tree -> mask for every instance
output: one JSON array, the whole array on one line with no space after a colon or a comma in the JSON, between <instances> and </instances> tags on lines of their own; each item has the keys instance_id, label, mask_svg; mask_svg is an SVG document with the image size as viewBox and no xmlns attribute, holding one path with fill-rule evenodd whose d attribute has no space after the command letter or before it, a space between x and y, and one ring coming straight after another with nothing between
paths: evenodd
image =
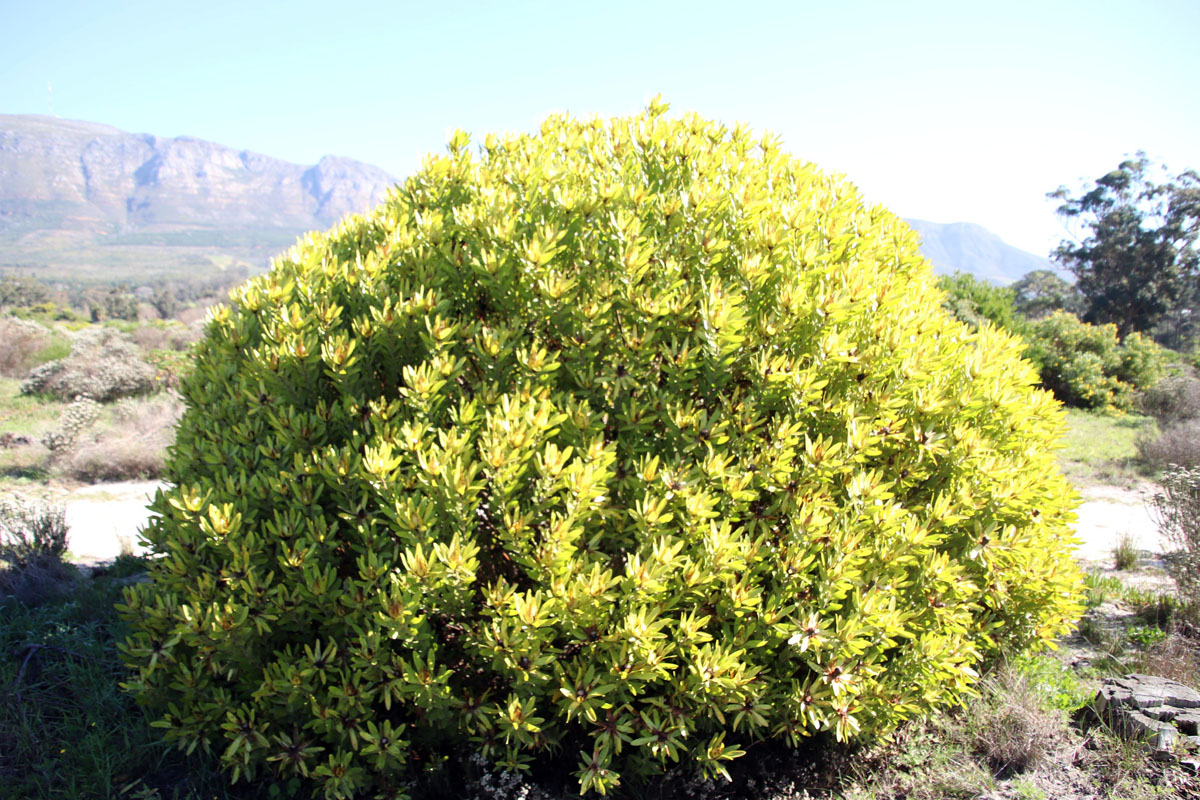
<instances>
[{"instance_id":1,"label":"tree","mask_svg":"<svg viewBox=\"0 0 1200 800\"><path fill-rule=\"evenodd\" d=\"M1052 257L1074 273L1086 304L1085 321L1116 324L1122 337L1132 331L1148 331L1193 295L1200 267L1195 246L1200 224L1200 175L1190 169L1163 183L1155 183L1151 162L1141 152L1099 179L1092 188L1076 198L1064 186L1047 196L1063 201L1056 211L1065 221L1081 225L1087 238L1061 242Z\"/></svg>"},{"instance_id":2,"label":"tree","mask_svg":"<svg viewBox=\"0 0 1200 800\"><path fill-rule=\"evenodd\" d=\"M178 310L179 305L174 292L171 288L164 284L159 284L155 289L150 302L163 320L172 319Z\"/></svg>"},{"instance_id":3,"label":"tree","mask_svg":"<svg viewBox=\"0 0 1200 800\"><path fill-rule=\"evenodd\" d=\"M942 306L961 321L977 329L986 321L1004 329L1016 330L1021 326L1014 314L1014 297L1012 289L995 285L964 272L956 272L952 275L938 276L938 285L947 296Z\"/></svg>"},{"instance_id":4,"label":"tree","mask_svg":"<svg viewBox=\"0 0 1200 800\"><path fill-rule=\"evenodd\" d=\"M1014 307L1017 312L1031 321L1039 320L1048 316L1055 311L1062 310L1078 315L1083 312L1083 302L1077 287L1067 282L1050 270L1036 270L1028 273L1011 286Z\"/></svg>"}]
</instances>

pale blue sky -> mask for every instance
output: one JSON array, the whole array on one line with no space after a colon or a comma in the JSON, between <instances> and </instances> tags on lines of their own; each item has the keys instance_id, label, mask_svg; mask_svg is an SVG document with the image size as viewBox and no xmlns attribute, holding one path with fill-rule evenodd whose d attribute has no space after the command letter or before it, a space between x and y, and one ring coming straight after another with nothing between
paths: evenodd
<instances>
[{"instance_id":1,"label":"pale blue sky","mask_svg":"<svg viewBox=\"0 0 1200 800\"><path fill-rule=\"evenodd\" d=\"M0 113L50 113L163 136L190 135L301 163L312 163L325 153L351 156L405 177L457 127L480 139L486 132L532 130L547 112L634 113L660 91L674 108L776 132L795 155L851 177L868 197L907 217L981 223L1013 244L1044 255L1064 233L1044 193L1101 175L1138 148L1173 169L1200 168L1200 1L1119 2L803 2L506 2L176 2L0 0Z\"/></svg>"}]
</instances>

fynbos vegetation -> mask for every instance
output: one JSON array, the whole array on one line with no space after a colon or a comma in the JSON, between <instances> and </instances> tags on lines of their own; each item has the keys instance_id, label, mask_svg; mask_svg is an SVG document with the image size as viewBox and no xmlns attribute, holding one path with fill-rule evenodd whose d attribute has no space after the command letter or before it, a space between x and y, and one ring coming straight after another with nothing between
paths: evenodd
<instances>
[{"instance_id":1,"label":"fynbos vegetation","mask_svg":"<svg viewBox=\"0 0 1200 800\"><path fill-rule=\"evenodd\" d=\"M581 790L603 792L680 761L719 777L752 741L794 742L824 730L843 740L880 732L963 697L990 655L1042 646L1067 630L1078 611L1079 574L1067 551L1073 494L1053 461L1063 415L1008 334L952 320L909 228L852 189L781 152L776 141L690 117L669 121L656 104L640 117L590 123L554 116L537 136L487 138L477 157L462 133L374 212L304 242L215 313L181 390L187 405L147 538L156 552L151 583L128 590L130 688L162 715L159 724L173 742L214 752L235 777L296 776L327 797L403 794L423 768L473 753L516 773L566 754Z\"/></svg>"}]
</instances>

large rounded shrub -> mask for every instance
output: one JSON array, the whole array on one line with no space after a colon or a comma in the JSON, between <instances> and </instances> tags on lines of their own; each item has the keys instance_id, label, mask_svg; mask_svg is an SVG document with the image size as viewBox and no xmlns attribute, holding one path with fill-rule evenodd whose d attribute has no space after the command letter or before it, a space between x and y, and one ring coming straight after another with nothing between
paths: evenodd
<instances>
[{"instance_id":1,"label":"large rounded shrub","mask_svg":"<svg viewBox=\"0 0 1200 800\"><path fill-rule=\"evenodd\" d=\"M866 205L853 187L783 154L775 141L689 117L669 121L655 104L638 118L585 122L555 116L534 136L490 138L474 156L463 133L370 215L306 239L214 313L183 391L188 405L146 538L157 553L153 583L129 591L131 687L164 712L160 725L182 745L212 748L237 775L301 774L328 797L402 792L415 771L473 750L506 769L524 769L544 754L570 758L584 791L681 759L714 776L751 741L831 731L840 739L872 734L960 697L989 653L1052 641L1073 619L1078 575L1068 553L1071 493L1051 454L1063 417L1010 337L990 327L975 332L947 317L913 232L887 211Z\"/></svg>"}]
</instances>

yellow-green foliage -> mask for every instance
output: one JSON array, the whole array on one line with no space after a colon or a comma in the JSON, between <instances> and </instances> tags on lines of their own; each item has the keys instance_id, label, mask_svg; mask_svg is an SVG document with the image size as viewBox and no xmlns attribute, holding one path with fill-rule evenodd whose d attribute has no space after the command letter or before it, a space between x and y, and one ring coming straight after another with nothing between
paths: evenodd
<instances>
[{"instance_id":1,"label":"yellow-green foliage","mask_svg":"<svg viewBox=\"0 0 1200 800\"><path fill-rule=\"evenodd\" d=\"M688 116L669 120L655 104L635 118L587 122L554 116L536 136L489 138L476 154L462 133L372 214L306 239L214 314L182 392L189 404L146 538L159 554L152 584L131 589L126 612L137 628L126 648L134 692L165 711L160 725L182 745L213 748L236 774L305 774L326 797L403 792L412 770L473 749L503 767L521 769L546 752L568 753L583 790L605 790L631 775L681 759L714 776L752 740L832 731L840 740L874 733L961 696L989 652L1050 642L1076 616L1079 577L1068 553L1071 492L1051 453L1063 418L1010 337L989 327L976 332L948 317L912 231L886 210L865 205L853 187L781 152L776 141Z\"/></svg>"},{"instance_id":2,"label":"yellow-green foliage","mask_svg":"<svg viewBox=\"0 0 1200 800\"><path fill-rule=\"evenodd\" d=\"M1151 388L1163 374L1165 360L1163 350L1151 340L1134 331L1122 341L1118 340L1118 330L1114 324L1094 325L1083 322L1071 313L1057 311L1032 324L1027 331L1028 357L1038 366L1043 386L1068 406L1109 411L1126 411L1131 408L1135 391Z\"/></svg>"}]
</instances>

